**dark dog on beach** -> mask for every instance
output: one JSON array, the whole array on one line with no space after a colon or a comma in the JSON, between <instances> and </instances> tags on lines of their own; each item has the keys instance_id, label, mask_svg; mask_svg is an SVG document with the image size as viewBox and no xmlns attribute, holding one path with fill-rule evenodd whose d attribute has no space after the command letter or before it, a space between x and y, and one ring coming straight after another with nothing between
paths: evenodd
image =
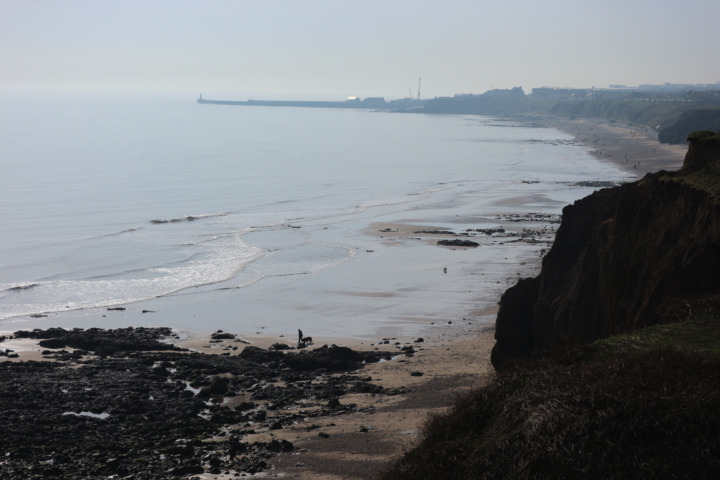
<instances>
[{"instance_id":1,"label":"dark dog on beach","mask_svg":"<svg viewBox=\"0 0 720 480\"><path fill-rule=\"evenodd\" d=\"M313 344L313 340L312 337L307 336L307 337L303 336L303 334L302 330L298 329L298 349L303 348L304 348L308 345L309 345Z\"/></svg>"}]
</instances>

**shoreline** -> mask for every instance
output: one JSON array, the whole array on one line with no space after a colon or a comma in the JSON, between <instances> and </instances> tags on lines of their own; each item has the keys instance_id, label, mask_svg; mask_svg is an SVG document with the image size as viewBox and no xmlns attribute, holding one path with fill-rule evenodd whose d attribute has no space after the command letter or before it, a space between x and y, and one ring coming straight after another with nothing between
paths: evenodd
<instances>
[{"instance_id":1,"label":"shoreline","mask_svg":"<svg viewBox=\"0 0 720 480\"><path fill-rule=\"evenodd\" d=\"M643 125L639 126L620 123L611 123L597 119L564 119L556 117L547 117L537 122L542 126L556 129L574 137L575 141L580 145L590 148L589 153L598 159L616 164L629 173L635 174L641 179L645 174L663 170L678 170L682 165L687 149L687 145L676 145L659 143L657 133Z\"/></svg>"},{"instance_id":2,"label":"shoreline","mask_svg":"<svg viewBox=\"0 0 720 480\"><path fill-rule=\"evenodd\" d=\"M404 383L412 389L407 399L383 410L387 416L379 417L382 428L377 430L375 440L366 439L366 433L345 431L348 425L337 427L343 434L338 446L330 446L310 436L296 437L299 445L308 445L303 461L306 466L301 470L286 459L278 464L278 475L292 478L330 480L367 478L380 471L386 465L409 448L419 439L420 431L428 415L441 412L451 406L456 397L469 389L478 388L492 379L495 373L490 363L490 352L494 344L494 322L462 337L429 343L401 368L394 369L390 364L379 364L363 372L369 374L382 385L392 388ZM578 144L591 149L590 153L597 158L617 165L641 178L646 174L660 170L678 170L681 166L688 147L658 143L656 134L645 129L584 120L564 120L549 117L541 124L545 127L554 128L574 137ZM385 451L371 445L378 442L386 443L390 438L392 447ZM354 422L349 418L349 424L362 424L368 417L359 414ZM408 376L414 368L423 369L423 376L415 377ZM411 226L406 225L404 229L392 235L398 236L409 234ZM438 387L441 383L443 400L438 402ZM541 263L539 258L537 264L527 270L539 269Z\"/></svg>"},{"instance_id":3,"label":"shoreline","mask_svg":"<svg viewBox=\"0 0 720 480\"><path fill-rule=\"evenodd\" d=\"M476 388L495 376L489 360L494 340L494 323L481 322L477 319L494 317L495 312L490 305L483 307L479 306L465 326L437 325L423 340L388 336L387 345L379 338L371 340L318 338L311 349L328 342L366 350L412 346L415 354L391 361L369 364L357 372L387 390L403 390L401 394L388 396L365 393L354 393L339 397L341 404L357 404L357 411L346 415L314 418L308 423L319 425L318 429L298 423L298 427L264 431L245 437L243 441L285 440L293 443L297 449L292 453L281 453L270 461L273 467L260 476L329 480L373 477L417 441L428 414L438 413L450 406L455 398L470 388ZM663 169L672 170L681 167L685 148L659 144L653 134L630 127L596 123L585 120L564 120L551 118L546 120L544 126L560 130L574 137L576 142L589 148L597 158L617 164L640 177L646 173ZM225 343L209 343L209 335L184 339L177 343L203 353L236 355L236 351L227 352ZM524 260L518 255L515 266L524 276L538 274L541 257L529 257ZM242 336L256 346L265 348L278 340L293 344L296 337L264 336L259 331L257 336ZM389 232L384 241L389 244L402 244L401 237L412 235L415 225L406 224L400 232ZM28 342L20 344L31 349L13 361L32 360L30 354L40 356ZM234 472L227 474L200 474L199 478L207 479L234 478ZM367 230L400 229L400 224L369 225ZM497 268L509 267L505 263Z\"/></svg>"}]
</instances>

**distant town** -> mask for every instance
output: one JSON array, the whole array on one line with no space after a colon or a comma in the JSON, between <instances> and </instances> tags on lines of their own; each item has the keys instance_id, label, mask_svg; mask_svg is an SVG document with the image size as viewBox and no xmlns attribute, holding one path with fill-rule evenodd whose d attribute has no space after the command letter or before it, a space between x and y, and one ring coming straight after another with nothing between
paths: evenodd
<instances>
[{"instance_id":1,"label":"distant town","mask_svg":"<svg viewBox=\"0 0 720 480\"><path fill-rule=\"evenodd\" d=\"M528 95L520 85L510 89L492 89L480 94L467 93L429 99L411 98L388 100L382 97L351 97L338 101L226 100L204 99L201 94L197 102L201 104L320 108L356 108L411 113L442 114L472 114L494 116L510 116L529 119L535 116L554 116L568 118L589 118L644 126L657 131L659 140L666 143L684 143L690 132L701 130L720 131L720 82L712 84L648 84L631 87L623 85L611 85L607 88L573 88L545 87L533 88Z\"/></svg>"}]
</instances>

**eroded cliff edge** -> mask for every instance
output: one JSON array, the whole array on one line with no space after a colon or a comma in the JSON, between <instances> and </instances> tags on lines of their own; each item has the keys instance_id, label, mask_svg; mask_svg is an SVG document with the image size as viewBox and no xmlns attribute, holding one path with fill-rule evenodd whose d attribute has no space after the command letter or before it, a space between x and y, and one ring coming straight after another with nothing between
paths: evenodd
<instances>
[{"instance_id":1,"label":"eroded cliff edge","mask_svg":"<svg viewBox=\"0 0 720 480\"><path fill-rule=\"evenodd\" d=\"M512 359L563 346L580 344L661 321L663 312L670 305L682 304L684 298L720 293L720 152L720 134L698 132L690 136L688 152L680 172L662 171L648 175L640 181L598 191L563 209L563 219L552 248L543 260L539 277L522 279L502 296L496 323L496 342L491 359L494 367L500 371Z\"/></svg>"}]
</instances>

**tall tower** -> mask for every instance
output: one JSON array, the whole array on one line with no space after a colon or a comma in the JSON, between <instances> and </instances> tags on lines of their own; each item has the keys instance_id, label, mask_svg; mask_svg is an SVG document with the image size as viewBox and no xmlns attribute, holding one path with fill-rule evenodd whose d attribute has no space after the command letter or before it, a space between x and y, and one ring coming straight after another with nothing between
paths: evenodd
<instances>
[{"instance_id":1,"label":"tall tower","mask_svg":"<svg viewBox=\"0 0 720 480\"><path fill-rule=\"evenodd\" d=\"M419 100L420 100L421 90L421 77L419 77L418 80L417 98Z\"/></svg>"}]
</instances>

